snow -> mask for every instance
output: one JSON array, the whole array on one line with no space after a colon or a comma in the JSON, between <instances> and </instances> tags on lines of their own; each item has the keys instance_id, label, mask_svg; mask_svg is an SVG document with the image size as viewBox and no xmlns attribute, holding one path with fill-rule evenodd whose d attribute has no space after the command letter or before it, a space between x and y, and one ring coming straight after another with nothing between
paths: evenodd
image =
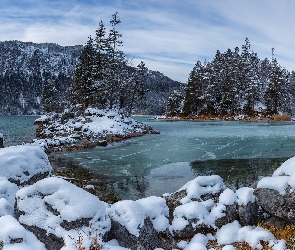
<instances>
[{"instance_id":1,"label":"snow","mask_svg":"<svg viewBox=\"0 0 295 250\"><path fill-rule=\"evenodd\" d=\"M3 138L3 134L0 133L0 138Z\"/></svg>"},{"instance_id":2,"label":"snow","mask_svg":"<svg viewBox=\"0 0 295 250\"><path fill-rule=\"evenodd\" d=\"M182 200L181 198L181 203L184 204L189 202L194 198L199 198L203 195L209 193L215 194L225 189L225 186L221 177L217 175L213 175L211 176L199 176L193 180L186 183L183 187L178 190L179 191L185 190L187 194Z\"/></svg>"},{"instance_id":3,"label":"snow","mask_svg":"<svg viewBox=\"0 0 295 250\"><path fill-rule=\"evenodd\" d=\"M219 203L226 205L232 205L236 202L237 198L237 194L235 194L233 190L228 188L226 189L220 194L219 199Z\"/></svg>"},{"instance_id":4,"label":"snow","mask_svg":"<svg viewBox=\"0 0 295 250\"><path fill-rule=\"evenodd\" d=\"M33 175L47 172L51 173L51 167L48 160L47 156L41 148L37 146L31 146L24 145L20 146L15 146L4 148L0 150L0 176L6 177L8 179L13 179L19 181L21 184L29 180Z\"/></svg>"},{"instance_id":5,"label":"snow","mask_svg":"<svg viewBox=\"0 0 295 250\"><path fill-rule=\"evenodd\" d=\"M36 237L24 228L20 223L30 226L37 226L64 239L66 245L63 250L76 250L73 240L80 234L86 235L83 242L87 248L90 244L91 240L88 235L89 227L84 226L80 229L67 231L61 225L62 221L74 222L84 218L89 219L94 231L103 234L109 230L111 225L109 217L123 226L132 234L138 237L140 228L144 225L145 219L150 219L155 230L159 232L169 229L171 232L184 229L190 222L193 227L203 224L217 230L216 236L197 234L188 242L180 241L178 247L185 250L198 249L207 249L208 240L216 239L218 243L226 250L234 249L232 244L236 242L247 242L252 248L262 249L260 241L266 241L273 250L279 250L286 249L284 240L276 240L273 234L267 230L260 227L248 226L242 227L237 220L218 229L215 225L216 219L223 217L226 206L235 204L244 205L255 201L254 188L242 187L235 192L225 186L222 179L218 175L208 176L200 176L184 185L179 191L186 190L186 195L181 201L181 205L177 206L173 213L174 218L170 226L168 221L169 211L164 198L153 196L136 200L122 200L112 205L108 205L100 200L95 196L58 177L49 177L39 181L32 185L20 188L8 179L17 176L21 182L27 181L26 170L30 175L51 169L47 156L42 149L36 146L26 146L7 147L0 150L0 241L4 241L5 249L45 249L44 245L38 241ZM280 166L271 177L264 177L258 183L257 188L268 188L276 190L281 194L285 194L288 185L295 189L295 172L292 168L295 164L295 158L291 158ZM115 241L103 243L99 237L102 248L112 250L127 249L122 247ZM14 217L13 205L17 198L17 208L26 213L21 213L18 222ZM210 199L204 201L200 198L205 194L219 194L218 202ZM10 244L12 238L23 238L23 242ZM92 189L94 185L89 185L85 188ZM96 110L89 110L90 114ZM48 206L52 208L49 212Z\"/></svg>"},{"instance_id":6,"label":"snow","mask_svg":"<svg viewBox=\"0 0 295 250\"><path fill-rule=\"evenodd\" d=\"M32 185L21 189L16 194L17 203L19 211L26 211L26 213L20 216L19 221L24 224L37 227L42 228L61 237L67 237L68 232L67 232L59 225L63 221L76 221L83 218L89 218L92 225L92 229L103 233L109 230L110 223L106 211L106 207L105 203L100 201L97 197L60 178L54 177L50 177L39 181ZM54 213L48 210L45 203L47 203L56 212Z\"/></svg>"},{"instance_id":7,"label":"snow","mask_svg":"<svg viewBox=\"0 0 295 250\"><path fill-rule=\"evenodd\" d=\"M216 235L216 239L219 244L224 245L228 245L237 242L245 242L249 244L252 248L257 249L261 249L263 248L259 241L269 242L269 245L277 248L277 250L279 246L281 250L285 249L285 242L276 240L271 232L267 230L260 227L248 226L241 227L238 221L234 221L234 222L227 224L223 226L217 231Z\"/></svg>"},{"instance_id":8,"label":"snow","mask_svg":"<svg viewBox=\"0 0 295 250\"><path fill-rule=\"evenodd\" d=\"M208 240L206 236L202 234L196 234L191 240L183 249L186 250L196 250L194 249L203 250L207 250L207 248L206 246L208 242Z\"/></svg>"},{"instance_id":9,"label":"snow","mask_svg":"<svg viewBox=\"0 0 295 250\"><path fill-rule=\"evenodd\" d=\"M265 188L274 190L278 191L281 195L285 195L285 191L288 185L288 182L290 178L289 176L276 176L274 177L265 177L260 180L257 185L257 188Z\"/></svg>"},{"instance_id":10,"label":"snow","mask_svg":"<svg viewBox=\"0 0 295 250\"><path fill-rule=\"evenodd\" d=\"M139 228L140 228L144 225L144 221L145 217L144 211L141 205L135 201L129 200L123 200L117 202L111 206L109 213L110 217L115 221L119 223L125 227L130 233L138 237L139 235Z\"/></svg>"},{"instance_id":11,"label":"snow","mask_svg":"<svg viewBox=\"0 0 295 250\"><path fill-rule=\"evenodd\" d=\"M75 107L72 109L68 109L61 113L52 113L35 120L36 124L42 122L43 128L41 135L43 139L39 139L34 141L33 145L39 145L45 150L50 147L60 147L64 145L72 145L81 139L89 139L96 140L103 139L110 136L119 135L123 136L132 133L143 133L148 127L148 126L120 113L120 110L116 109L110 110L106 110L93 108L89 108L82 112Z\"/></svg>"},{"instance_id":12,"label":"snow","mask_svg":"<svg viewBox=\"0 0 295 250\"><path fill-rule=\"evenodd\" d=\"M4 198L5 199L13 206L14 202L15 202L15 195L19 188L16 184L12 183L5 177L0 177L0 198Z\"/></svg>"},{"instance_id":13,"label":"snow","mask_svg":"<svg viewBox=\"0 0 295 250\"><path fill-rule=\"evenodd\" d=\"M42 250L46 250L44 244L39 241L34 234L28 231L22 226L20 224L15 218L10 215L5 215L7 216L1 216L0 219L0 242L3 242L3 246L4 244L3 250L30 250L35 249ZM15 239L22 239L22 241L18 243L13 243L14 238Z\"/></svg>"},{"instance_id":14,"label":"snow","mask_svg":"<svg viewBox=\"0 0 295 250\"><path fill-rule=\"evenodd\" d=\"M236 192L238 198L237 201L238 205L248 205L246 204L251 203L255 202L255 197L253 193L255 189L247 187L243 187L239 189Z\"/></svg>"},{"instance_id":15,"label":"snow","mask_svg":"<svg viewBox=\"0 0 295 250\"><path fill-rule=\"evenodd\" d=\"M154 226L155 230L159 232L164 231L169 227L169 221L167 217L169 216L169 210L166 204L166 200L160 197L152 196L149 197L137 200L136 202L140 204L144 210L145 216L150 219Z\"/></svg>"},{"instance_id":16,"label":"snow","mask_svg":"<svg viewBox=\"0 0 295 250\"><path fill-rule=\"evenodd\" d=\"M151 221L155 230L159 232L163 231L169 228L169 222L168 218L169 211L164 198L153 196L149 197L145 198L134 201L128 200L119 201L112 205L109 211L109 215L112 219L116 221L125 227L132 234L138 237L139 235L139 230L144 224L144 220L148 217Z\"/></svg>"},{"instance_id":17,"label":"snow","mask_svg":"<svg viewBox=\"0 0 295 250\"><path fill-rule=\"evenodd\" d=\"M0 217L6 215L12 215L13 217L14 213L13 208L11 204L5 199L4 198L0 198Z\"/></svg>"},{"instance_id":18,"label":"snow","mask_svg":"<svg viewBox=\"0 0 295 250\"><path fill-rule=\"evenodd\" d=\"M279 168L274 171L273 176L281 176L285 175L290 176L295 175L295 157L293 157L287 160L283 163L282 164Z\"/></svg>"},{"instance_id":19,"label":"snow","mask_svg":"<svg viewBox=\"0 0 295 250\"><path fill-rule=\"evenodd\" d=\"M236 250L236 248L234 246L230 245L226 245L221 249L224 250Z\"/></svg>"},{"instance_id":20,"label":"snow","mask_svg":"<svg viewBox=\"0 0 295 250\"><path fill-rule=\"evenodd\" d=\"M266 188L278 191L282 196L286 193L286 189L289 185L291 188L290 192L293 192L295 187L295 157L292 157L284 162L280 167L276 169L271 177L265 177L261 179L258 183L257 187L260 188Z\"/></svg>"},{"instance_id":21,"label":"snow","mask_svg":"<svg viewBox=\"0 0 295 250\"><path fill-rule=\"evenodd\" d=\"M201 202L194 201L176 207L173 214L174 218L172 222L171 229L175 231L178 230L182 230L189 224L189 220L197 219L197 222L191 224L195 227L202 224L216 228L215 223L216 219L220 218L225 216L224 212L226 208L223 204L214 204L214 200L209 200Z\"/></svg>"},{"instance_id":22,"label":"snow","mask_svg":"<svg viewBox=\"0 0 295 250\"><path fill-rule=\"evenodd\" d=\"M189 224L188 220L197 219L200 221L200 225L207 218L209 214L207 209L205 205L200 202L194 201L196 202L192 202L176 207L173 214L174 215L174 219L172 222L172 229L175 230L182 230Z\"/></svg>"}]
</instances>

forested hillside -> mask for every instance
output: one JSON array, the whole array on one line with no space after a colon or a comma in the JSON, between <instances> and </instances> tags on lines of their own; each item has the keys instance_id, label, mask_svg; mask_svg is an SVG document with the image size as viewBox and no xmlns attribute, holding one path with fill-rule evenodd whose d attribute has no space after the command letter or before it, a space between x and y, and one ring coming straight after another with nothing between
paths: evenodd
<instances>
[{"instance_id":1,"label":"forested hillside","mask_svg":"<svg viewBox=\"0 0 295 250\"><path fill-rule=\"evenodd\" d=\"M247 38L244 44L240 50L237 46L234 50L229 49L223 53L218 50L213 60L203 63L199 61L196 63L188 78L188 83L183 93L177 92L173 92L169 99L168 112L171 115L181 114L185 116L207 115L212 117L217 116L245 115L252 116L261 115L271 117L276 114L283 113L291 115L295 115L295 71L290 72L279 65L272 48L272 58L260 59L256 53L251 48L250 42Z\"/></svg>"},{"instance_id":2,"label":"forested hillside","mask_svg":"<svg viewBox=\"0 0 295 250\"><path fill-rule=\"evenodd\" d=\"M60 100L62 99L66 90L72 81L75 64L81 52L83 46L71 46L65 47L50 43L42 44L37 44L29 42L11 41L0 42L0 114L38 114L42 112L41 101L41 95L44 84L49 79L53 81L58 91Z\"/></svg>"},{"instance_id":3,"label":"forested hillside","mask_svg":"<svg viewBox=\"0 0 295 250\"><path fill-rule=\"evenodd\" d=\"M75 67L82 50L84 46L80 45L74 46L62 46L50 43L38 44L30 42L12 41L0 42L0 115L6 114L19 115L37 114L44 113L43 106L41 102L42 92L44 86L49 81L54 84L56 90L58 102L61 104L60 109L67 105L69 94L67 90L73 83ZM165 108L168 97L171 91L179 87L181 84L168 78L161 73L148 70L146 85L148 89L145 96L140 101L134 109L137 113L153 114L157 114Z\"/></svg>"}]
</instances>

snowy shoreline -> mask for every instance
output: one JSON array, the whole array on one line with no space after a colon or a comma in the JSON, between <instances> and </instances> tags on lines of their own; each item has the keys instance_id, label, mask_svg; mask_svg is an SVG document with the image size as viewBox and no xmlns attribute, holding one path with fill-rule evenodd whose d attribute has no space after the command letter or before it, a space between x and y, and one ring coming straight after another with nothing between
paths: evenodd
<instances>
[{"instance_id":1,"label":"snowy shoreline","mask_svg":"<svg viewBox=\"0 0 295 250\"><path fill-rule=\"evenodd\" d=\"M221 249L225 250L240 249L238 244L245 244L253 249L264 249L264 245L274 250L287 249L285 240L277 240L271 232L257 225L275 220L289 225L295 222L295 213L290 212L295 204L295 157L286 161L275 171L271 177L264 177L258 182L257 187L244 187L234 191L226 186L222 178L216 175L208 176L200 176L189 182L173 194L165 194L161 197L152 196L137 200L122 200L111 205L101 201L97 197L57 176L52 176L52 170L47 156L39 146L24 145L0 149L0 218L0 242L8 249L55 249L72 250L77 249L80 243L88 249L92 244L99 244L102 250L137 249L181 249L185 250L196 249ZM91 237L87 234L91 231Z\"/></svg>"},{"instance_id":2,"label":"snowy shoreline","mask_svg":"<svg viewBox=\"0 0 295 250\"><path fill-rule=\"evenodd\" d=\"M92 108L88 108L83 111L76 107L68 109L61 113L52 113L42 116L34 122L37 127L37 139L31 144L41 146L48 153L53 152L57 152L65 150L72 150L84 148L92 148L98 146L106 146L110 143L117 142L135 137L141 136L147 134L159 134L158 131L153 130L153 128L143 123L137 121L129 117L127 117L118 110L104 110Z\"/></svg>"},{"instance_id":3,"label":"snowy shoreline","mask_svg":"<svg viewBox=\"0 0 295 250\"><path fill-rule=\"evenodd\" d=\"M60 114L51 114L36 120L41 138L30 144L9 147L0 149L0 244L5 249L71 250L84 249L98 249L102 250L145 249L219 250L248 249L268 249L279 250L288 249L294 242L292 237L276 238L274 229L291 231L290 236L295 230L295 209L295 157L285 161L270 177L264 177L251 187L242 187L235 191L226 186L224 181L219 175L200 176L190 181L173 193L164 194L160 197L152 196L135 200L121 200L111 204L102 201L92 193L93 186L89 185L83 189L69 182L68 178L54 175L46 153L72 148L78 149L78 143L84 140L93 143L92 146L107 138L129 138L128 134L143 134L153 132L152 128L125 116L116 111L88 109L83 112L73 109Z\"/></svg>"}]
</instances>

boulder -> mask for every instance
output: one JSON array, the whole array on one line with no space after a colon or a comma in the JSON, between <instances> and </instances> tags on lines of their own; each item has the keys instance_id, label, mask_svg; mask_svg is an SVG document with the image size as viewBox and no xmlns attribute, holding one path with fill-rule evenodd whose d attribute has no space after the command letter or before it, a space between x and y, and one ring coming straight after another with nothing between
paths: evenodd
<instances>
[{"instance_id":1,"label":"boulder","mask_svg":"<svg viewBox=\"0 0 295 250\"><path fill-rule=\"evenodd\" d=\"M109 215L112 221L110 230L107 236L107 240L116 239L121 246L133 249L150 249L161 248L168 249L175 247L175 241L168 229L169 229L168 208L164 199L159 197L152 196L135 201L129 200L120 201L112 205L109 210Z\"/></svg>"},{"instance_id":2,"label":"boulder","mask_svg":"<svg viewBox=\"0 0 295 250\"><path fill-rule=\"evenodd\" d=\"M141 250L161 248L166 249L168 248L171 249L176 246L176 241L168 230L161 232L157 232L154 228L152 223L149 219L145 219L142 227L140 228L138 236L133 235L127 230L125 226L116 221L112 220L111 225L111 230L104 237L104 241L108 241L113 239L117 240L120 246L134 250Z\"/></svg>"},{"instance_id":3,"label":"boulder","mask_svg":"<svg viewBox=\"0 0 295 250\"><path fill-rule=\"evenodd\" d=\"M16 184L19 186L24 186L33 184L38 181L46 177L50 176L51 172L51 167L46 154L40 147L36 146L30 146L25 145L21 146L14 146L5 148L0 150L0 176L5 177L11 182Z\"/></svg>"},{"instance_id":4,"label":"boulder","mask_svg":"<svg viewBox=\"0 0 295 250\"><path fill-rule=\"evenodd\" d=\"M54 177L50 177L37 182L30 186L20 189L16 194L16 200L14 210L17 219L26 229L34 233L39 240L44 243L47 249L60 249L69 238L74 242L80 233L90 231L90 226L92 232L102 235L110 229L110 221L106 211L106 205L95 196L60 178Z\"/></svg>"},{"instance_id":5,"label":"boulder","mask_svg":"<svg viewBox=\"0 0 295 250\"><path fill-rule=\"evenodd\" d=\"M15 218L10 215L5 215L7 216L1 216L0 219L0 249L31 249L46 250L45 245L39 241L33 233L25 229Z\"/></svg>"},{"instance_id":6,"label":"boulder","mask_svg":"<svg viewBox=\"0 0 295 250\"><path fill-rule=\"evenodd\" d=\"M249 203L245 205L243 204L238 206L238 213L239 221L242 226L254 226L258 224L258 222L259 222L264 219L264 210L255 202L249 202Z\"/></svg>"},{"instance_id":7,"label":"boulder","mask_svg":"<svg viewBox=\"0 0 295 250\"><path fill-rule=\"evenodd\" d=\"M287 222L291 223L295 223L295 194L294 192L290 192L290 188L284 195L282 194L281 194L276 190L264 188L258 188L258 189L254 191L255 196L257 197L258 203L264 210L272 216L277 217Z\"/></svg>"}]
</instances>

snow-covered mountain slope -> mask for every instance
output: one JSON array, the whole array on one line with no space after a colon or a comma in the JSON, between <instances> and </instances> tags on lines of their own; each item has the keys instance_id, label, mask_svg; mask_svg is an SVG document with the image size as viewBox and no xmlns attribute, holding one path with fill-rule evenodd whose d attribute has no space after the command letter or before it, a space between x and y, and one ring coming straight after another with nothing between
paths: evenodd
<instances>
[{"instance_id":1,"label":"snow-covered mountain slope","mask_svg":"<svg viewBox=\"0 0 295 250\"><path fill-rule=\"evenodd\" d=\"M39 44L30 42L11 41L0 42L0 114L42 114L41 95L44 84L49 79L53 81L59 93L59 98L66 102L67 98L67 93L66 91L73 81L74 71L75 67L83 47L82 45L70 46L62 46L51 43L45 43ZM147 86L149 90L145 98L144 97L135 109L137 113L158 114L165 106L171 91L179 87L180 83L172 80L159 72L153 71L149 71L149 76L147 80Z\"/></svg>"}]
</instances>

